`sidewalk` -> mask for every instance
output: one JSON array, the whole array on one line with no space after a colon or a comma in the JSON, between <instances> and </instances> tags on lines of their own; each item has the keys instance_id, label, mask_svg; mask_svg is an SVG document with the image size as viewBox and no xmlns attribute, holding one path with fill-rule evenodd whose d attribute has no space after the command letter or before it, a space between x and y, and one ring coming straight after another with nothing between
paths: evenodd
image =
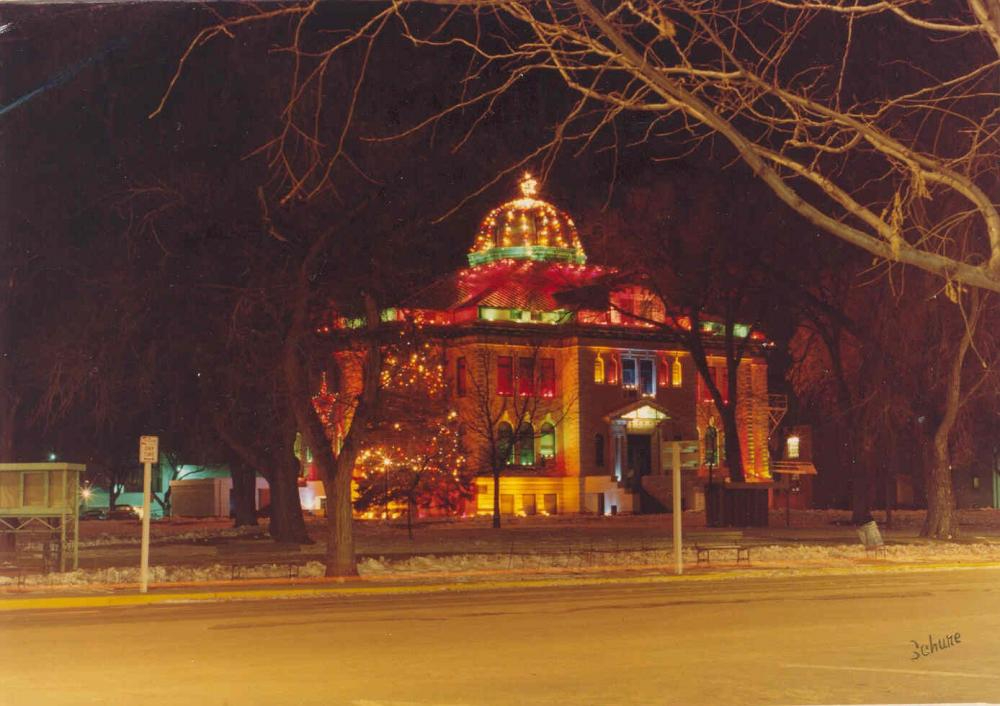
<instances>
[{"instance_id":1,"label":"sidewalk","mask_svg":"<svg viewBox=\"0 0 1000 706\"><path fill-rule=\"evenodd\" d=\"M360 581L336 585L345 590L413 584L468 585L482 581L521 582L546 577L592 580L611 576L668 575L674 571L670 515L603 518L518 518L498 530L490 528L488 518L417 526L413 540L408 539L405 529L382 523L358 523L356 534ZM860 545L855 527L831 522L830 512L793 515L793 527L780 526L772 516L772 527L742 529L742 542L750 547L752 567L718 564L736 557L714 554L712 567L696 566L694 544L733 530L717 530L698 525L699 513L684 513L684 559L694 575L744 576L749 572L796 573L815 571L841 572L911 570L937 566L959 568L1000 562L1000 511L978 511L968 517L978 519L959 540L948 542L919 538L917 516L897 529L883 530L887 550L883 558L874 562ZM276 587L297 592L331 588L323 577L324 544L281 546L263 536L264 527L238 531L220 524L181 522L158 525L151 551L151 582L154 594L193 592L199 596L217 591L245 593L250 587ZM137 526L93 523L80 552L80 571L43 575L36 566L27 562L0 577L0 602L23 599L25 595L118 595L138 581L139 552ZM321 523L309 526L315 537L323 536Z\"/></svg>"}]
</instances>

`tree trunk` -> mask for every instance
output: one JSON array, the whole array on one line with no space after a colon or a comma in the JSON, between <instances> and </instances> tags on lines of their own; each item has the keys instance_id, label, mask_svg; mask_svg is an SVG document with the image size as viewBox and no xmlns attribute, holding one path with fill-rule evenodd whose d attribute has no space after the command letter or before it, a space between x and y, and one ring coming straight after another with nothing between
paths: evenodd
<instances>
[{"instance_id":1,"label":"tree trunk","mask_svg":"<svg viewBox=\"0 0 1000 706\"><path fill-rule=\"evenodd\" d=\"M871 499L869 489L869 479L865 464L855 460L851 465L851 495L852 523L858 525L870 521L871 505Z\"/></svg>"},{"instance_id":2,"label":"tree trunk","mask_svg":"<svg viewBox=\"0 0 1000 706\"><path fill-rule=\"evenodd\" d=\"M117 501L119 494L117 489L119 484L113 476L109 484L109 511L114 510L117 504Z\"/></svg>"},{"instance_id":3,"label":"tree trunk","mask_svg":"<svg viewBox=\"0 0 1000 706\"><path fill-rule=\"evenodd\" d=\"M343 463L338 459L337 470L332 479L325 482L327 493L327 521L328 525L325 576L332 577L357 576L357 570L353 535L352 488L352 472L354 463Z\"/></svg>"},{"instance_id":4,"label":"tree trunk","mask_svg":"<svg viewBox=\"0 0 1000 706\"><path fill-rule=\"evenodd\" d=\"M231 461L230 466L233 485L233 510L235 527L250 526L257 526L257 522L255 496L256 492L256 472L237 461Z\"/></svg>"},{"instance_id":5,"label":"tree trunk","mask_svg":"<svg viewBox=\"0 0 1000 706\"><path fill-rule=\"evenodd\" d=\"M289 447L288 452L289 457L281 467L275 469L271 475L270 492L270 518L269 533L274 540L280 542L307 544L312 543L306 529L302 513L298 489L298 464Z\"/></svg>"},{"instance_id":6,"label":"tree trunk","mask_svg":"<svg viewBox=\"0 0 1000 706\"><path fill-rule=\"evenodd\" d=\"M741 483L745 481L745 474L738 426L736 416L735 401L719 406L720 417L723 425L726 460L730 481L734 483ZM731 391L731 397L735 394Z\"/></svg>"},{"instance_id":7,"label":"tree trunk","mask_svg":"<svg viewBox=\"0 0 1000 706\"><path fill-rule=\"evenodd\" d=\"M727 327L727 367L726 374L729 388L728 392L729 400L725 400L713 376L708 363L707 354L700 336L701 322L697 312L690 312L691 332L683 338L684 346L689 352L703 382L710 395L719 414L723 427L726 462L731 482L745 482L745 474L736 411L738 400L738 382L739 358L733 354L732 326Z\"/></svg>"},{"instance_id":8,"label":"tree trunk","mask_svg":"<svg viewBox=\"0 0 1000 706\"><path fill-rule=\"evenodd\" d=\"M302 419L306 424L307 439L316 438L324 443L314 455L314 459L322 474L327 492L327 509L328 531L325 575L329 577L357 576L357 570L353 532L353 509L352 494L353 474L358 455L368 433L368 426L378 411L382 360L381 343L377 336L380 314L376 301L369 293L362 293L365 306L368 336L361 388L349 429L344 437L339 453L334 459L332 446L327 439L314 410Z\"/></svg>"},{"instance_id":9,"label":"tree trunk","mask_svg":"<svg viewBox=\"0 0 1000 706\"><path fill-rule=\"evenodd\" d=\"M947 382L943 415L933 437L932 460L926 480L927 506L927 516L920 535L949 539L959 534L953 492L949 440L951 432L955 424L961 404L961 386L964 361L971 344L981 310L979 293L973 292L970 311L959 346L956 350Z\"/></svg>"},{"instance_id":10,"label":"tree trunk","mask_svg":"<svg viewBox=\"0 0 1000 706\"><path fill-rule=\"evenodd\" d=\"M951 425L941 424L933 436L932 457L926 483L927 489L927 517L920 535L925 536L949 539L958 534L958 529L954 511L955 510L948 443Z\"/></svg>"},{"instance_id":11,"label":"tree trunk","mask_svg":"<svg viewBox=\"0 0 1000 706\"><path fill-rule=\"evenodd\" d=\"M497 529L501 528L500 498L500 473L499 469L495 468L493 470L493 489L494 497L492 523L492 527Z\"/></svg>"}]
</instances>

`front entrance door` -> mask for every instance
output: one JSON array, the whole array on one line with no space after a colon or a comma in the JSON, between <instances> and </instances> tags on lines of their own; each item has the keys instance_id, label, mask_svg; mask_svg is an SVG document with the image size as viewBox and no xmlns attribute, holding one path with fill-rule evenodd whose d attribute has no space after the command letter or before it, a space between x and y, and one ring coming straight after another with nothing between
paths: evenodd
<instances>
[{"instance_id":1,"label":"front entrance door","mask_svg":"<svg viewBox=\"0 0 1000 706\"><path fill-rule=\"evenodd\" d=\"M651 473L652 459L651 435L641 434L628 434L627 439L627 453L626 476L630 490L637 493L641 487L641 477Z\"/></svg>"}]
</instances>

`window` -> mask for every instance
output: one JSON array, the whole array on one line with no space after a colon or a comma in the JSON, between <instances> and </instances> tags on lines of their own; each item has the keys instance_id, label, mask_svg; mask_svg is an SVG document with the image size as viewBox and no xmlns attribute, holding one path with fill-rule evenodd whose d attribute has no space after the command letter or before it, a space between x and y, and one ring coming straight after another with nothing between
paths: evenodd
<instances>
[{"instance_id":1,"label":"window","mask_svg":"<svg viewBox=\"0 0 1000 706\"><path fill-rule=\"evenodd\" d=\"M542 397L551 398L555 396L556 389L555 370L555 362L553 358L542 358L540 361L540 393Z\"/></svg>"},{"instance_id":2,"label":"window","mask_svg":"<svg viewBox=\"0 0 1000 706\"><path fill-rule=\"evenodd\" d=\"M636 368L636 360L632 358L624 358L622 361L622 384L624 388L634 389L637 387Z\"/></svg>"},{"instance_id":3,"label":"window","mask_svg":"<svg viewBox=\"0 0 1000 706\"><path fill-rule=\"evenodd\" d=\"M512 425L507 422L502 422L498 425L497 438L497 450L498 460L503 460L504 463L510 464L514 462L514 434Z\"/></svg>"},{"instance_id":4,"label":"window","mask_svg":"<svg viewBox=\"0 0 1000 706\"><path fill-rule=\"evenodd\" d=\"M456 394L461 397L466 395L467 391L467 381L466 377L467 373L467 365L465 357L458 357L456 365Z\"/></svg>"},{"instance_id":5,"label":"window","mask_svg":"<svg viewBox=\"0 0 1000 706\"><path fill-rule=\"evenodd\" d=\"M502 515L514 515L514 494L501 494L500 499L500 509Z\"/></svg>"},{"instance_id":6,"label":"window","mask_svg":"<svg viewBox=\"0 0 1000 706\"><path fill-rule=\"evenodd\" d=\"M603 434L599 433L595 435L594 454L595 452L595 465L602 468L605 464L605 439Z\"/></svg>"},{"instance_id":7,"label":"window","mask_svg":"<svg viewBox=\"0 0 1000 706\"><path fill-rule=\"evenodd\" d=\"M522 503L524 514L530 516L536 515L537 511L536 496L533 494L526 494L522 496Z\"/></svg>"},{"instance_id":8,"label":"window","mask_svg":"<svg viewBox=\"0 0 1000 706\"><path fill-rule=\"evenodd\" d=\"M602 385L605 381L605 363L601 354L598 354L595 360L594 369L594 382Z\"/></svg>"},{"instance_id":9,"label":"window","mask_svg":"<svg viewBox=\"0 0 1000 706\"><path fill-rule=\"evenodd\" d=\"M655 396L655 374L654 361L650 359L641 359L638 361L639 375L639 388L642 395L649 396Z\"/></svg>"},{"instance_id":10,"label":"window","mask_svg":"<svg viewBox=\"0 0 1000 706\"><path fill-rule=\"evenodd\" d=\"M554 425L547 422L542 425L540 432L540 456L543 458L554 458L556 451L556 438Z\"/></svg>"},{"instance_id":11,"label":"window","mask_svg":"<svg viewBox=\"0 0 1000 706\"><path fill-rule=\"evenodd\" d=\"M524 466L533 466L535 458L534 449L534 430L532 425L528 422L523 422L518 429L517 448L517 457L519 465Z\"/></svg>"},{"instance_id":12,"label":"window","mask_svg":"<svg viewBox=\"0 0 1000 706\"><path fill-rule=\"evenodd\" d=\"M497 394L503 396L509 396L513 394L513 360L511 356L497 356Z\"/></svg>"},{"instance_id":13,"label":"window","mask_svg":"<svg viewBox=\"0 0 1000 706\"><path fill-rule=\"evenodd\" d=\"M518 358L518 394L521 396L529 396L533 395L535 391L534 370L534 359L530 358Z\"/></svg>"},{"instance_id":14,"label":"window","mask_svg":"<svg viewBox=\"0 0 1000 706\"><path fill-rule=\"evenodd\" d=\"M682 387L682 368L679 356L674 358L671 368L671 385L674 387Z\"/></svg>"},{"instance_id":15,"label":"window","mask_svg":"<svg viewBox=\"0 0 1000 706\"><path fill-rule=\"evenodd\" d=\"M617 357L615 356L611 356L608 363L606 381L609 384L619 384L620 370Z\"/></svg>"},{"instance_id":16,"label":"window","mask_svg":"<svg viewBox=\"0 0 1000 706\"><path fill-rule=\"evenodd\" d=\"M549 515L556 515L558 511L558 494L543 494L543 504L544 512Z\"/></svg>"},{"instance_id":17,"label":"window","mask_svg":"<svg viewBox=\"0 0 1000 706\"><path fill-rule=\"evenodd\" d=\"M800 437L796 435L792 435L787 438L786 443L786 451L787 449L786 457L790 460L795 460L799 458L800 454Z\"/></svg>"}]
</instances>

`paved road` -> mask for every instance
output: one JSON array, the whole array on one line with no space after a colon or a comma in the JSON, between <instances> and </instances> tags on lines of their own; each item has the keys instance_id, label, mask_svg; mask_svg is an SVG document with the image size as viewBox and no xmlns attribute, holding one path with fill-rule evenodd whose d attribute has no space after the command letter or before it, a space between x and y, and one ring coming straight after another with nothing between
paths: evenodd
<instances>
[{"instance_id":1,"label":"paved road","mask_svg":"<svg viewBox=\"0 0 1000 706\"><path fill-rule=\"evenodd\" d=\"M979 569L902 575L765 579L540 589L259 603L136 607L64 612L22 612L0 615L0 705L65 704L311 704L361 706L612 704L836 704L1000 701L1000 570ZM914 661L914 644L958 632L961 643Z\"/></svg>"}]
</instances>

